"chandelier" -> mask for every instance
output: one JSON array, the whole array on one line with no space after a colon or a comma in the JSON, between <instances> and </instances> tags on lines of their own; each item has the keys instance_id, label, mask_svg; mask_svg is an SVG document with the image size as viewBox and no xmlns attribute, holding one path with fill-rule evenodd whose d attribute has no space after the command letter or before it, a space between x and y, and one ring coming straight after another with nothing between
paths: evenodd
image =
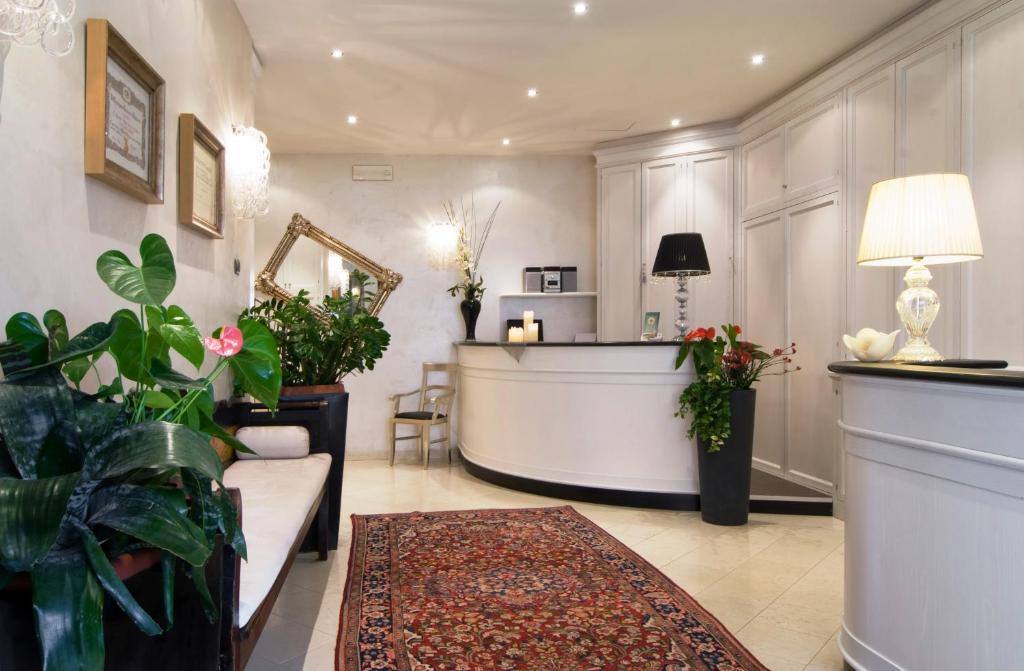
<instances>
[{"instance_id":1,"label":"chandelier","mask_svg":"<svg viewBox=\"0 0 1024 671\"><path fill-rule=\"evenodd\" d=\"M75 0L0 0L0 37L8 37L16 44L28 46L40 45L45 52L56 56L63 56L70 52L75 42L74 32L70 23L75 10Z\"/></svg>"},{"instance_id":2,"label":"chandelier","mask_svg":"<svg viewBox=\"0 0 1024 671\"><path fill-rule=\"evenodd\" d=\"M267 146L267 135L255 128L236 124L233 128L233 141L227 153L231 168L232 190L232 203L235 216L240 219L252 219L256 216L267 214L269 210L269 186L270 152Z\"/></svg>"}]
</instances>

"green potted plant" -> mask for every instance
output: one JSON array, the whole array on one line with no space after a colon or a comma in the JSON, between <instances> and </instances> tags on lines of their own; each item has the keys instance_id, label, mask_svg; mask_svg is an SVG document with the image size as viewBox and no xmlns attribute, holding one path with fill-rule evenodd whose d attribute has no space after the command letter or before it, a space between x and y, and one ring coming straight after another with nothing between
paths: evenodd
<instances>
[{"instance_id":1,"label":"green potted plant","mask_svg":"<svg viewBox=\"0 0 1024 671\"><path fill-rule=\"evenodd\" d=\"M108 597L150 637L160 634L173 626L173 575L182 568L193 581L212 623L216 609L203 573L218 534L244 558L246 550L235 507L222 488L212 489L222 479L223 467L209 441L216 436L242 450L246 449L214 422L213 382L229 368L242 388L274 407L280 386L280 366L273 338L263 326L249 319L222 328L205 340L182 307L163 304L175 286L176 272L171 251L162 237L148 234L140 245L141 264L136 266L120 251L105 252L96 263L99 276L116 295L135 305L71 337L65 317L56 310L48 310L40 321L26 312L13 315L6 324L6 340L0 347L0 524L0 593L30 589L39 649L23 659L38 658L46 671L73 669L102 671L106 662L102 612ZM165 578L163 624L140 606L117 571L125 557L140 553L153 555ZM217 356L212 372L194 379L172 368L171 351L199 371L209 351ZM34 640L12 641L11 645L33 645Z\"/></svg>"},{"instance_id":2,"label":"green potted plant","mask_svg":"<svg viewBox=\"0 0 1024 671\"><path fill-rule=\"evenodd\" d=\"M800 369L787 367L796 351L795 342L786 348L775 348L769 353L758 345L738 339L742 328L730 324L721 327L726 336L717 335L714 327L694 329L687 334L681 344L675 367L680 368L691 355L697 378L680 395L678 416L691 419L687 436L697 439L701 515L705 522L722 525L743 525L748 520L756 395L753 385L764 376L785 374Z\"/></svg>"},{"instance_id":3,"label":"green potted plant","mask_svg":"<svg viewBox=\"0 0 1024 671\"><path fill-rule=\"evenodd\" d=\"M459 274L459 282L447 290L453 298L461 293L460 310L464 321L466 333L465 340L473 342L476 338L475 329L482 307L481 301L485 290L482 277L479 273L479 262L492 229L501 201L497 204L486 221L481 225L476 218L475 203L472 199L469 210L461 203L461 212L457 212L452 201L444 203L445 212L451 226L455 227L459 233L456 251L455 265Z\"/></svg>"}]
</instances>

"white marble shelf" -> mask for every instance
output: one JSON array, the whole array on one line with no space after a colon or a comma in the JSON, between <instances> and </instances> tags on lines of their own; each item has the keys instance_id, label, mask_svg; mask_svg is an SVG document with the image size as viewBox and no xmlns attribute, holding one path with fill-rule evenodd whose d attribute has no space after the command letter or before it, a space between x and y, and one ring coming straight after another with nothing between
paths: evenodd
<instances>
[{"instance_id":1,"label":"white marble shelf","mask_svg":"<svg viewBox=\"0 0 1024 671\"><path fill-rule=\"evenodd\" d=\"M563 292L553 293L531 292L529 293L520 293L502 294L500 298L554 298L597 298L597 292Z\"/></svg>"}]
</instances>

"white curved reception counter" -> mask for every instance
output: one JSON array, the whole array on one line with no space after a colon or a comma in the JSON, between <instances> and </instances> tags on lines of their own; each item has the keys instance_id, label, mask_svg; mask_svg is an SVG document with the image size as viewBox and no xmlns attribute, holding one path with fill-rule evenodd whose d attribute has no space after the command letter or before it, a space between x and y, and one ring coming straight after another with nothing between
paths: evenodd
<instances>
[{"instance_id":1,"label":"white curved reception counter","mask_svg":"<svg viewBox=\"0 0 1024 671\"><path fill-rule=\"evenodd\" d=\"M693 377L690 366L676 372L673 367L678 348L677 343L542 343L523 346L500 343L459 343L458 348L460 371L458 445L469 472L497 484L556 496L633 505L696 509L698 487L696 443L685 436L685 423L675 416L679 394Z\"/></svg>"}]
</instances>

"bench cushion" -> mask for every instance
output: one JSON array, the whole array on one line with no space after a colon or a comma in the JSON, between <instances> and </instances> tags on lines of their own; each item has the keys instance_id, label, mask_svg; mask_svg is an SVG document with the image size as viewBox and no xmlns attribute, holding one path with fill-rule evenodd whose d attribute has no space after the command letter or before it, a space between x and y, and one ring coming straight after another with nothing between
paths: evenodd
<instances>
[{"instance_id":1,"label":"bench cushion","mask_svg":"<svg viewBox=\"0 0 1024 671\"><path fill-rule=\"evenodd\" d=\"M248 560L241 563L239 611L239 625L244 628L269 593L282 568L307 516L312 508L326 480L331 461L330 455L317 453L301 459L235 461L224 473L224 486L239 489L241 494L243 530L247 542Z\"/></svg>"},{"instance_id":2,"label":"bench cushion","mask_svg":"<svg viewBox=\"0 0 1024 671\"><path fill-rule=\"evenodd\" d=\"M237 439L251 449L255 454L238 451L236 456L240 460L280 459L305 458L309 453L310 436L308 430L302 426L286 425L284 426L248 426L240 428L236 435Z\"/></svg>"}]
</instances>

